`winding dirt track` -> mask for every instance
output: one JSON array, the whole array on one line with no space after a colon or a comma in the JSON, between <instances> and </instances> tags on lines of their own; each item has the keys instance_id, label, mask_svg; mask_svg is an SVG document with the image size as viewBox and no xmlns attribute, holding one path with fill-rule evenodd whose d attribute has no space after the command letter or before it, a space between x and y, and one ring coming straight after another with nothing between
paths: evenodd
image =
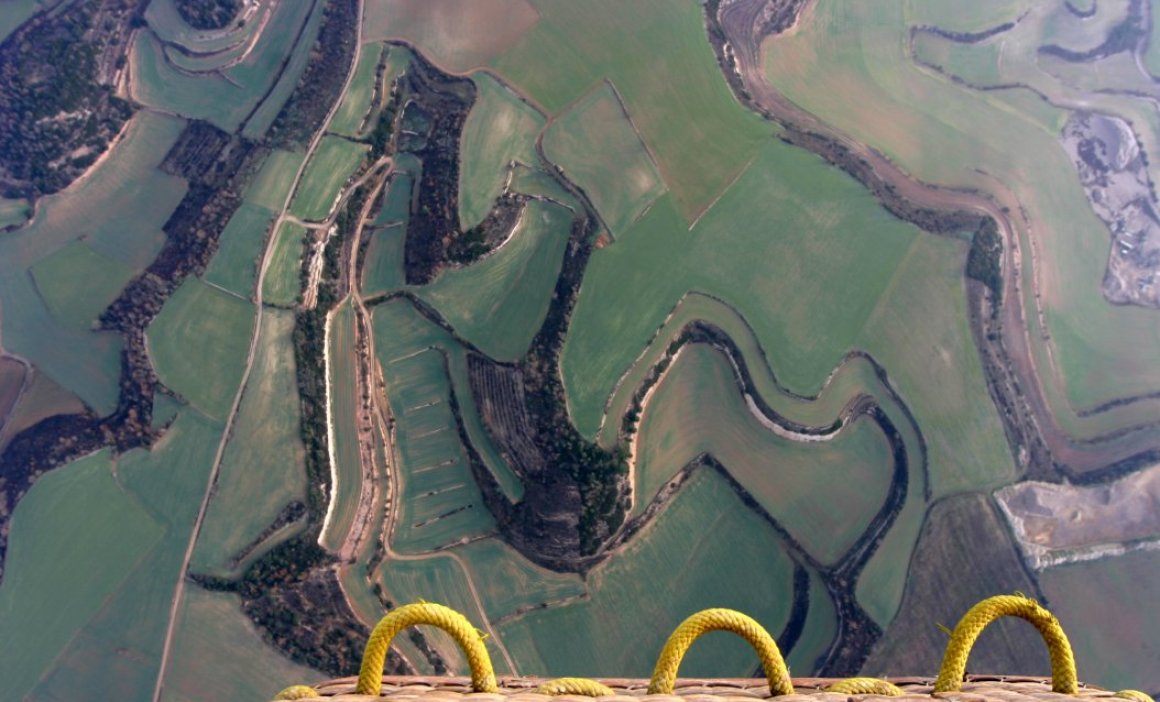
<instances>
[{"instance_id":1,"label":"winding dirt track","mask_svg":"<svg viewBox=\"0 0 1160 702\"><path fill-rule=\"evenodd\" d=\"M939 187L917 181L879 152L832 127L790 101L773 87L763 71L763 42L777 40L766 36L758 25L768 0L739 0L721 9L717 18L707 18L711 25L716 22L726 39L726 52L732 52L734 72L747 93L736 96L742 103L768 119L798 133L821 135L825 139L838 143L870 167L873 178L886 184L905 200L917 206L945 212L961 211L993 217L1005 242L1003 299L1009 303L1000 306L999 340L989 341L976 320L972 320L976 339L984 356L991 352L1006 359L1018 400L1029 412L1023 431L1042 440L1050 455L1038 459L1031 457L1030 472L1042 477L1059 477L1059 469L1072 476L1129 466L1137 459L1160 454L1160 446L1145 436L1130 437L1125 441L1112 441L1121 435L1109 435L1081 443L1073 439L1060 425L1045 395L1043 371L1037 364L1031 340L1032 327L1024 312L1024 253L1018 228L1011 214L1024 211L1010 190L998 188L991 193ZM796 22L810 22L814 1L808 0L800 10ZM1043 322L1041 315L1035 321L1038 328Z\"/></svg>"}]
</instances>

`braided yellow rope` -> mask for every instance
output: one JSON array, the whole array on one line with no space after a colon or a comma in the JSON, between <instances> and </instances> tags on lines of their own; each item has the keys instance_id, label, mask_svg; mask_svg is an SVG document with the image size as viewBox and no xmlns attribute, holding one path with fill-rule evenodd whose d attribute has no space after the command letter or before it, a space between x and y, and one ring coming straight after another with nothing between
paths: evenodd
<instances>
[{"instance_id":1,"label":"braided yellow rope","mask_svg":"<svg viewBox=\"0 0 1160 702\"><path fill-rule=\"evenodd\" d=\"M1035 601L1025 597L1004 595L989 598L977 604L963 617L955 628L945 653L940 671L933 692L956 692L960 690L970 650L978 636L987 625L1002 616L1015 616L1025 619L1035 626L1047 644L1051 660L1053 692L1072 695L1078 692L1077 675L1072 651L1065 633L1054 616Z\"/></svg>"},{"instance_id":2,"label":"braided yellow rope","mask_svg":"<svg viewBox=\"0 0 1160 702\"><path fill-rule=\"evenodd\" d=\"M279 692L274 698L275 701L289 701L316 698L320 696L316 690L306 685L295 685L286 688Z\"/></svg>"},{"instance_id":3,"label":"braided yellow rope","mask_svg":"<svg viewBox=\"0 0 1160 702\"><path fill-rule=\"evenodd\" d=\"M381 690L382 675L389 645L397 633L410 626L422 624L437 626L450 634L456 641L467 657L471 669L472 687L475 692L494 692L498 690L492 665L481 635L462 614L442 605L431 603L414 603L397 608L386 615L375 628L371 635L364 653L355 694L378 696Z\"/></svg>"},{"instance_id":4,"label":"braided yellow rope","mask_svg":"<svg viewBox=\"0 0 1160 702\"><path fill-rule=\"evenodd\" d=\"M1121 690L1114 695L1114 697L1127 699L1136 702L1155 702L1151 696L1143 692L1136 690Z\"/></svg>"},{"instance_id":5,"label":"braided yellow rope","mask_svg":"<svg viewBox=\"0 0 1160 702\"><path fill-rule=\"evenodd\" d=\"M535 689L536 693L555 696L560 695L579 695L592 697L611 696L616 694L614 690L596 681L583 678L564 677L545 682Z\"/></svg>"},{"instance_id":6,"label":"braided yellow rope","mask_svg":"<svg viewBox=\"0 0 1160 702\"><path fill-rule=\"evenodd\" d=\"M846 694L865 694L889 696L901 696L904 692L892 683L881 679L862 677L855 677L841 680L825 688L825 692L830 692Z\"/></svg>"},{"instance_id":7,"label":"braided yellow rope","mask_svg":"<svg viewBox=\"0 0 1160 702\"><path fill-rule=\"evenodd\" d=\"M787 668L775 641L761 625L747 615L728 609L706 609L685 619L670 636L660 654L649 685L648 694L672 694L680 663L691 644L703 633L716 630L730 631L744 637L757 651L769 684L771 696L790 694L794 692Z\"/></svg>"}]
</instances>

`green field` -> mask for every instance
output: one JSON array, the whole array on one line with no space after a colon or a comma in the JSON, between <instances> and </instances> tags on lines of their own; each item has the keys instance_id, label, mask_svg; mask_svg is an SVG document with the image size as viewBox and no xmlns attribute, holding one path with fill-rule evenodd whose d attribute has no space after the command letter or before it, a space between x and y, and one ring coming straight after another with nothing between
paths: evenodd
<instances>
[{"instance_id":1,"label":"green field","mask_svg":"<svg viewBox=\"0 0 1160 702\"><path fill-rule=\"evenodd\" d=\"M586 191L605 223L614 235L622 235L665 190L665 184L611 83L604 82L573 105L549 126L544 136L544 150L548 159L562 168L569 178Z\"/></svg>"},{"instance_id":2,"label":"green field","mask_svg":"<svg viewBox=\"0 0 1160 702\"><path fill-rule=\"evenodd\" d=\"M163 383L209 416L224 419L229 412L243 374L254 316L254 306L247 301L212 287L191 277L173 295L147 329L147 341L156 372Z\"/></svg>"},{"instance_id":3,"label":"green field","mask_svg":"<svg viewBox=\"0 0 1160 702\"><path fill-rule=\"evenodd\" d=\"M658 387L642 417L639 434L636 474L636 509L639 513L673 475L704 452L713 455L814 557L831 564L841 557L861 534L885 500L893 467L889 447L877 425L866 419L847 426L835 439L825 442L796 442L776 435L752 416L737 388L727 359L714 349L700 344L686 347Z\"/></svg>"},{"instance_id":4,"label":"green field","mask_svg":"<svg viewBox=\"0 0 1160 702\"><path fill-rule=\"evenodd\" d=\"M195 570L228 571L231 558L258 536L291 500L304 500L306 489L304 451L299 438L299 409L292 342L293 314L278 310L266 310L254 363L233 428L233 434L225 449L215 492L202 526L192 565Z\"/></svg>"},{"instance_id":5,"label":"green field","mask_svg":"<svg viewBox=\"0 0 1160 702\"><path fill-rule=\"evenodd\" d=\"M390 406L395 418L395 450L402 484L398 515L392 540L393 549L405 553L424 553L457 541L461 538L485 534L495 529L491 514L484 505L468 465L466 453L459 439L454 419L448 401L448 380L439 351L424 351L405 359L391 361L380 355Z\"/></svg>"},{"instance_id":6,"label":"green field","mask_svg":"<svg viewBox=\"0 0 1160 702\"><path fill-rule=\"evenodd\" d=\"M372 101L376 85L376 71L384 59L385 45L378 43L363 46L355 73L349 87L329 125L330 132L351 137L359 137L363 131L364 121L373 109Z\"/></svg>"},{"instance_id":7,"label":"green field","mask_svg":"<svg viewBox=\"0 0 1160 702\"><path fill-rule=\"evenodd\" d=\"M85 330L92 328L100 314L117 298L124 287L135 275L133 269L123 263L98 253L81 241L75 241L35 264L29 269L38 291L56 320L72 329Z\"/></svg>"},{"instance_id":8,"label":"green field","mask_svg":"<svg viewBox=\"0 0 1160 702\"><path fill-rule=\"evenodd\" d=\"M544 123L543 117L488 73L478 73L472 76L479 93L464 125L461 139L459 185L459 214L462 229L469 229L482 221L501 192L507 179L509 163L514 160L529 164L536 163L535 140Z\"/></svg>"},{"instance_id":9,"label":"green field","mask_svg":"<svg viewBox=\"0 0 1160 702\"><path fill-rule=\"evenodd\" d=\"M371 296L394 290L405 285L405 274L403 268L406 229L400 225L377 228L363 236L369 236L370 240L365 253L360 286L363 296Z\"/></svg>"},{"instance_id":10,"label":"green field","mask_svg":"<svg viewBox=\"0 0 1160 702\"><path fill-rule=\"evenodd\" d=\"M292 222L285 221L278 232L263 281L263 299L265 303L288 306L296 303L300 297L302 285L301 272L308 229Z\"/></svg>"},{"instance_id":11,"label":"green field","mask_svg":"<svg viewBox=\"0 0 1160 702\"><path fill-rule=\"evenodd\" d=\"M4 4L4 12L0 17L0 41L2 41L41 8L41 0L7 0Z\"/></svg>"},{"instance_id":12,"label":"green field","mask_svg":"<svg viewBox=\"0 0 1160 702\"><path fill-rule=\"evenodd\" d=\"M293 663L263 640L260 633L241 611L240 599L231 594L205 591L197 587L189 587L186 591L172 653L172 663L161 699L168 702L214 702L233 699L262 700L270 697L292 683L310 684L325 678L323 674Z\"/></svg>"},{"instance_id":13,"label":"green field","mask_svg":"<svg viewBox=\"0 0 1160 702\"><path fill-rule=\"evenodd\" d=\"M23 225L31 215L31 208L28 201L23 199L8 199L0 198L0 229L11 227L15 227Z\"/></svg>"},{"instance_id":14,"label":"green field","mask_svg":"<svg viewBox=\"0 0 1160 702\"><path fill-rule=\"evenodd\" d=\"M358 144L337 136L326 136L319 144L307 166L294 197L290 211L303 220L322 221L332 212L338 196L349 179L360 165L369 147L364 144Z\"/></svg>"},{"instance_id":15,"label":"green field","mask_svg":"<svg viewBox=\"0 0 1160 702\"><path fill-rule=\"evenodd\" d=\"M722 478L709 471L695 475L649 528L620 553L588 575L590 599L534 612L501 627L500 635L526 675L555 675L649 676L665 638L686 616L706 607L729 607L749 614L777 637L788 619L792 597L793 566L770 527L739 501ZM741 639L720 634L708 637L692 648L680 670L683 677L748 676L757 665L755 653ZM680 587L663 586L680 578ZM628 642L632 645L613 645L609 642Z\"/></svg>"},{"instance_id":16,"label":"green field","mask_svg":"<svg viewBox=\"0 0 1160 702\"><path fill-rule=\"evenodd\" d=\"M796 103L888 155L908 171L926 181L993 191L996 178L1011 189L1030 219L1035 242L1036 266L1024 255L1027 272L1037 283L1051 341L1044 343L1038 330L1030 334L1050 401L1065 429L1082 434L1088 421L1077 418L1068 407L1085 408L1113 398L1148 392L1160 386L1160 367L1139 349L1156 348L1160 341L1160 327L1150 322L1151 312L1137 307L1108 305L1098 291L1107 259L1109 234L1087 204L1067 155L1058 145L1057 132L1044 126L1038 116L1021 113L999 93L978 93L917 69L899 49L907 23L937 16L940 9L909 1L865 7L842 3L823 7L797 32L766 45L767 74L774 85ZM1076 103L1126 116L1141 128L1138 134L1148 151L1158 143L1154 112L1121 97L1083 94L1051 78L1039 68L1035 48L1043 39L1043 17L1036 17L1011 32L1002 64L1004 82L1024 81L1064 104ZM1139 421L1155 413L1145 402L1127 414ZM1030 285L1026 285L1025 308L1035 304ZM1019 11L1012 3L1005 3L1003 13ZM1022 233L1025 252L1031 244Z\"/></svg>"},{"instance_id":17,"label":"green field","mask_svg":"<svg viewBox=\"0 0 1160 702\"><path fill-rule=\"evenodd\" d=\"M294 182L294 178L306 155L299 153L279 150L275 150L267 157L259 171L247 188L245 196L246 203L266 208L272 212L280 212Z\"/></svg>"},{"instance_id":18,"label":"green field","mask_svg":"<svg viewBox=\"0 0 1160 702\"><path fill-rule=\"evenodd\" d=\"M860 334L917 231L889 215L854 180L803 151L769 139L746 171L691 233L683 225L670 196L662 197L643 219L613 245L593 253L562 356L562 369L573 415L583 428L596 427L602 407L617 378L629 367L681 296L691 289L716 295L737 310L753 327L763 348L774 350L773 368L784 385L797 393L814 394Z\"/></svg>"},{"instance_id":19,"label":"green field","mask_svg":"<svg viewBox=\"0 0 1160 702\"><path fill-rule=\"evenodd\" d=\"M0 331L5 349L30 361L101 414L111 412L117 404L121 343L118 335L71 328L55 320L27 269L85 234L85 243L98 253L142 271L161 248L164 238L161 227L185 193L185 182L155 169L184 127L182 121L150 112L141 112L128 123L122 141L90 176L75 184L65 193L44 197L39 202L36 220L32 225L0 237ZM100 289L110 285L103 281L92 281ZM133 218L123 218L124 212L134 212Z\"/></svg>"},{"instance_id":20,"label":"green field","mask_svg":"<svg viewBox=\"0 0 1160 702\"><path fill-rule=\"evenodd\" d=\"M355 315L352 303L348 302L337 309L330 318L328 335L329 353L329 412L332 425L330 455L334 463L336 484L332 486L332 503L328 508L329 521L325 535L325 545L335 551L339 549L353 524L362 489L362 466L360 458L357 418L359 411L357 391L357 372L355 342Z\"/></svg>"},{"instance_id":21,"label":"green field","mask_svg":"<svg viewBox=\"0 0 1160 702\"><path fill-rule=\"evenodd\" d=\"M664 182L672 192L678 209L687 225L699 216L739 173L772 127L741 106L729 91L706 38L702 9L698 3L672 3L665 0L640 0L630 3L603 0L587 3L537 3L541 20L509 51L492 65L518 88L527 92L550 112L558 113L603 77L615 83L645 143L658 162Z\"/></svg>"},{"instance_id":22,"label":"green field","mask_svg":"<svg viewBox=\"0 0 1160 702\"><path fill-rule=\"evenodd\" d=\"M1154 590L1140 584L1155 582L1160 575L1160 552L1143 550L1096 561L1075 563L1050 569L1039 575L1044 594L1050 599L1052 609L1071 638L1084 680L1112 689L1160 690L1160 672L1155 665L1154 633L1160 624L1154 603ZM1112 605L1125 616L1109 615Z\"/></svg>"},{"instance_id":23,"label":"green field","mask_svg":"<svg viewBox=\"0 0 1160 702\"><path fill-rule=\"evenodd\" d=\"M236 294L247 298L253 295L259 262L264 252L263 246L275 216L264 208L244 202L235 213L221 235L219 249L212 259L204 277L206 282L220 286Z\"/></svg>"},{"instance_id":24,"label":"green field","mask_svg":"<svg viewBox=\"0 0 1160 702\"><path fill-rule=\"evenodd\" d=\"M573 218L571 212L552 203L530 201L507 243L486 258L467 267L447 270L433 284L421 289L421 295L441 311L457 332L497 360L516 360L523 356L546 315L567 243Z\"/></svg>"},{"instance_id":25,"label":"green field","mask_svg":"<svg viewBox=\"0 0 1160 702\"><path fill-rule=\"evenodd\" d=\"M161 540L163 529L132 497L121 490L112 476L109 452L97 453L42 477L19 504L12 518L4 581L0 591L0 625L6 632L37 632L20 646L9 646L0 661L0 671L7 693L20 700L32 691L40 678L51 671L59 654L66 649L78 630L100 612L104 601L120 588L130 573ZM85 587L76 587L77 569L83 570Z\"/></svg>"}]
</instances>

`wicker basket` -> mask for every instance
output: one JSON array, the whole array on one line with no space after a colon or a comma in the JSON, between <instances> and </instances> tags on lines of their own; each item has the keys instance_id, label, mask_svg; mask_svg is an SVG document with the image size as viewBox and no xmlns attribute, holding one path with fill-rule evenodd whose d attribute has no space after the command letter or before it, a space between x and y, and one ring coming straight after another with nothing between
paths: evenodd
<instances>
[{"instance_id":1,"label":"wicker basket","mask_svg":"<svg viewBox=\"0 0 1160 702\"><path fill-rule=\"evenodd\" d=\"M551 698L580 702L594 697L607 702L699 702L735 702L776 697L787 702L843 702L887 696L928 702L934 698L966 702L1061 702L1075 698L1117 698L1143 702L1155 702L1147 694L1132 690L1114 692L1078 683L1070 643L1055 617L1030 599L1020 596L994 596L974 606L953 631L938 678L904 677L887 679L851 678L842 680L818 678L791 678L774 640L757 622L738 612L720 609L705 610L686 619L670 636L660 654L651 680L507 677L496 680L481 634L461 614L437 604L419 603L398 608L383 618L369 639L359 677L334 680L312 687L294 686L281 691L274 699L324 702L387 699L397 702L547 702ZM989 623L1003 616L1017 616L1030 622L1040 631L1051 654L1052 678L1003 675L964 675L967 658L976 638ZM381 671L389 645L398 632L417 623L438 626L452 635L463 650L471 668L471 678L399 676L382 676ZM701 634L716 630L731 631L743 637L755 648L766 676L762 679L677 679L677 670L686 651Z\"/></svg>"}]
</instances>

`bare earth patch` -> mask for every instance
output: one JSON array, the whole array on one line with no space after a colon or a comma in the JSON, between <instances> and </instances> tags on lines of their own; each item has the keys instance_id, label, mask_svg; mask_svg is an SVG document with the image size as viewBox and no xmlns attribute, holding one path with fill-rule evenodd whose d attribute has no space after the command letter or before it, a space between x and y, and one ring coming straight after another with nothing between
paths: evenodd
<instances>
[{"instance_id":1,"label":"bare earth patch","mask_svg":"<svg viewBox=\"0 0 1160 702\"><path fill-rule=\"evenodd\" d=\"M1065 563L1090 560L1134 550L1160 548L1160 463L1107 484L1088 486L1034 482L1024 482L998 490L994 495L1011 526L1028 566L1038 570Z\"/></svg>"}]
</instances>

